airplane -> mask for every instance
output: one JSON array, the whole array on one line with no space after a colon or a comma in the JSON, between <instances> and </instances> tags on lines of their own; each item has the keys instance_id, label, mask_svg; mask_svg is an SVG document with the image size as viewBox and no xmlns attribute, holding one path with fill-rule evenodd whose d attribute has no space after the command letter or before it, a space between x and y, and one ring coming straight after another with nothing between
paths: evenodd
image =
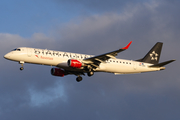
<instances>
[{"instance_id":1,"label":"airplane","mask_svg":"<svg viewBox=\"0 0 180 120\"><path fill-rule=\"evenodd\" d=\"M51 50L45 49L34 48L24 47L20 47L13 50L5 55L4 54L4 58L10 60L18 62L21 64L20 70L24 70L23 64L26 63L39 64L43 65L56 66L52 68L51 69L51 74L54 76L65 77L63 76L72 74L77 76L76 81L78 82L82 81L82 75L85 75L86 72L89 77L93 75L94 75L95 72L101 72L114 73L115 75L124 74L131 74L147 72L164 70L165 68L164 66L176 60L170 60L165 62L159 63L160 56L163 43L161 42L157 42L153 47L142 59L136 60L132 60L118 59L116 58L117 54L123 51L128 49L132 42L132 40L129 44L122 48L114 51L99 55L93 56L95 55L90 55L74 53L58 51Z\"/></svg>"}]
</instances>

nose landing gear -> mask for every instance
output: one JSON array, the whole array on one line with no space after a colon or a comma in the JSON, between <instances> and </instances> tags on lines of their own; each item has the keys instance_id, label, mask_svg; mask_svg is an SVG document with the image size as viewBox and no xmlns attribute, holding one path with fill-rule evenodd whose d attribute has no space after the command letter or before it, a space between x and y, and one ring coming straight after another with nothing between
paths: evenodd
<instances>
[{"instance_id":1,"label":"nose landing gear","mask_svg":"<svg viewBox=\"0 0 180 120\"><path fill-rule=\"evenodd\" d=\"M20 69L21 71L25 68L23 67L24 61L20 61L19 63L20 63L22 67L20 67Z\"/></svg>"},{"instance_id":2,"label":"nose landing gear","mask_svg":"<svg viewBox=\"0 0 180 120\"><path fill-rule=\"evenodd\" d=\"M25 67L20 67L21 72L24 68Z\"/></svg>"}]
</instances>

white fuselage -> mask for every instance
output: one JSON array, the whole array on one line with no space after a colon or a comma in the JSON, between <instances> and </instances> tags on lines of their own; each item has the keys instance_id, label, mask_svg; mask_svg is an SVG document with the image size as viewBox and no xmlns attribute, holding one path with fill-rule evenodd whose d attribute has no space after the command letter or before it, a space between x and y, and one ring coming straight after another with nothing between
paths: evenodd
<instances>
[{"instance_id":1,"label":"white fuselage","mask_svg":"<svg viewBox=\"0 0 180 120\"><path fill-rule=\"evenodd\" d=\"M91 57L93 57L93 55L80 54L67 52L57 51L50 50L44 49L40 49L24 47L22 47L8 53L4 56L5 58L10 60L15 61L22 63L29 63L46 65L55 66L62 68L66 70L78 71L75 69L71 67L68 66L67 61L70 59L76 59L80 61L83 61L83 59ZM157 68L147 67L153 64L134 61L130 60L118 59L110 59L106 61L102 63L101 63L97 69L95 69L95 72L108 72L118 74L129 74L145 72L154 71L159 71L160 69L161 68ZM81 68L79 69L77 69L80 71L83 69Z\"/></svg>"}]
</instances>

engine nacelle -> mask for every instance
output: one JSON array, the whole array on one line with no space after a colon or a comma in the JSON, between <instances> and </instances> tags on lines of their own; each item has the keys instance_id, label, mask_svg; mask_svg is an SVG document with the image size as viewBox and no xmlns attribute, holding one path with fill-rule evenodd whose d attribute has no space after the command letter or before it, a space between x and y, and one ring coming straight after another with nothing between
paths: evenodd
<instances>
[{"instance_id":1,"label":"engine nacelle","mask_svg":"<svg viewBox=\"0 0 180 120\"><path fill-rule=\"evenodd\" d=\"M74 59L69 59L67 63L69 67L80 68L81 68L83 64L81 64L83 63L79 61Z\"/></svg>"},{"instance_id":2,"label":"engine nacelle","mask_svg":"<svg viewBox=\"0 0 180 120\"><path fill-rule=\"evenodd\" d=\"M65 71L61 69L57 68L53 68L51 69L51 73L53 76L57 76L64 77L65 73Z\"/></svg>"}]
</instances>

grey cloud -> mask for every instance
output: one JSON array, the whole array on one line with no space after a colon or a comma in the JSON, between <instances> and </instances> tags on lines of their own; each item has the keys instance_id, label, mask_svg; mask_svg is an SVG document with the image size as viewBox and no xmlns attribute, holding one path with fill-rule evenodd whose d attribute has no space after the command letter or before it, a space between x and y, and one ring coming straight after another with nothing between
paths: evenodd
<instances>
[{"instance_id":1,"label":"grey cloud","mask_svg":"<svg viewBox=\"0 0 180 120\"><path fill-rule=\"evenodd\" d=\"M167 4L163 4L158 2L154 2L149 4L133 6L133 5L125 9L123 13L119 14L114 13L114 14L95 15L87 18L84 18L80 24L74 23L69 24L59 30L60 36L63 40L70 41L63 43L65 47L73 43L73 47L76 50L80 50L80 48L85 49L89 52L89 49L92 49L93 54L101 54L103 51L116 49L128 43L132 39L133 43L131 47L130 50L126 51L126 54L133 48L137 50L138 55L144 55L150 48L146 45L150 44L152 45L158 41L162 42L165 41L167 42L172 40L177 42L179 36L178 32L177 32L179 28L177 22L173 22L179 20L179 15L177 14L172 17L170 13L165 13L161 10L162 8L166 9ZM139 46L140 43L142 49L146 50L144 53L141 49L137 49L134 47ZM135 53L132 57L132 59L136 59L143 56L137 56ZM175 8L171 8L169 11L173 10ZM175 19L166 19L170 17ZM174 10L175 13L179 10ZM104 46L108 44L107 48ZM135 41L140 41L139 43ZM81 45L79 48L79 43ZM101 49L97 48L101 47ZM177 48L179 47L174 47Z\"/></svg>"},{"instance_id":2,"label":"grey cloud","mask_svg":"<svg viewBox=\"0 0 180 120\"><path fill-rule=\"evenodd\" d=\"M117 11L115 12L120 12L124 7L125 6L129 4L133 4L131 5L141 2L145 2L142 0L115 0L111 1L107 0L93 0L89 1L85 0L75 0L77 1L69 0L53 0L56 1L56 2L61 4L63 3L69 5L72 9L75 6L81 6L79 7L83 12L85 8L85 11L98 12L96 11L101 12L112 12Z\"/></svg>"},{"instance_id":3,"label":"grey cloud","mask_svg":"<svg viewBox=\"0 0 180 120\"><path fill-rule=\"evenodd\" d=\"M125 45L131 40L134 41L128 51L119 54L119 58L137 59L143 57L157 41L164 42L164 45L161 57L161 61L172 59L180 59L176 52L179 51L179 40L178 42L179 35L177 31L179 31L179 25L177 21L180 19L179 14L175 11L179 11L178 4L173 7L166 2L165 3L154 1L154 2L145 4L133 5L125 9L123 13L119 14L110 14L96 15L83 19L80 24L72 23L59 30L61 37L67 42L63 42L64 46L72 45L71 46L72 51L79 52L83 51L84 53L95 54L99 54L116 49ZM179 86L178 68L180 67L178 63L175 62L169 65L165 71L126 76L118 76L99 74L94 76L96 80L92 78L94 83L99 86L95 91L98 93L91 93L94 95L86 98L96 98L96 102L91 100L91 105L97 104L97 108L91 111L96 111L96 116L94 119L100 115L104 119L109 119L115 116L115 118L126 119L163 119L178 118L180 117L177 112L179 104L178 102L179 98L178 94ZM68 90L69 96L71 95L73 105L76 105L77 95ZM88 101L82 100L83 103ZM113 111L121 111L116 113ZM94 94L98 95L99 97L95 96ZM105 99L108 101L103 101ZM91 109L93 109L92 105ZM108 115L104 114L108 113Z\"/></svg>"}]
</instances>

